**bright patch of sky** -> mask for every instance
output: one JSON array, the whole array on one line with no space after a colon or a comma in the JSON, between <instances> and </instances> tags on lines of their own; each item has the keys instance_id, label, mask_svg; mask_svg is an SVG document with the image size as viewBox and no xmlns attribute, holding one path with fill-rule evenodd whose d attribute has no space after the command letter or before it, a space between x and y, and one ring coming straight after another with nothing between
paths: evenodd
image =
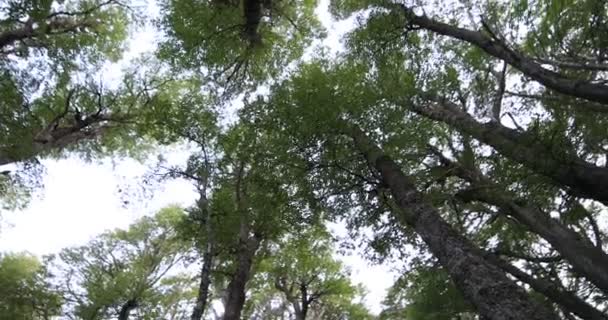
<instances>
[{"instance_id":1,"label":"bright patch of sky","mask_svg":"<svg viewBox=\"0 0 608 320\"><path fill-rule=\"evenodd\" d=\"M93 163L89 163L75 157L59 160L47 160L41 161L47 171L43 178L44 188L34 198L26 209L12 212L2 212L2 228L0 232L0 252L13 251L28 251L40 256L57 252L65 247L81 245L102 232L117 228L125 228L137 218L155 213L160 208L174 204L186 207L194 203L197 195L192 185L185 180L173 180L158 186L149 198L130 199L128 206L124 203L125 197L121 194L126 186L137 185L148 168L147 164L130 159L107 159ZM365 302L375 314L381 311L381 302L387 289L393 282L395 274L388 266L372 265L355 252L351 255L337 255L351 270L351 276L354 282L363 284L367 288L368 292ZM151 23L147 23L133 33L123 60L119 64L105 64L100 72L105 82L111 84L121 78L122 70L134 59L155 49L159 34ZM352 20L339 22L333 21L327 9L328 0L322 0L317 12L328 32L328 36L322 43L336 52L344 48L339 41L342 35L354 26ZM177 147L163 152L169 163L184 163L188 155L187 149ZM147 16L156 17L160 11L154 2L148 2L143 8ZM337 224L331 228L337 236L346 236L345 226Z\"/></svg>"}]
</instances>

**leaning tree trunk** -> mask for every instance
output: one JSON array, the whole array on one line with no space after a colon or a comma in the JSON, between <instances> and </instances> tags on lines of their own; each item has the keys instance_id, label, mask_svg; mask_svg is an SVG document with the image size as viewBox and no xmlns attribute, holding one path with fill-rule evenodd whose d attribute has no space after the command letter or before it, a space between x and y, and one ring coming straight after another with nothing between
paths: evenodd
<instances>
[{"instance_id":1,"label":"leaning tree trunk","mask_svg":"<svg viewBox=\"0 0 608 320\"><path fill-rule=\"evenodd\" d=\"M456 175L468 181L473 189L469 192L463 192L459 195L466 200L480 201L501 208L508 214L524 225L531 231L542 237L570 263L576 272L586 278L604 292L608 293L608 256L600 247L581 239L580 235L549 216L546 212L527 204L522 199L513 199L503 191L498 193L494 190L501 190L496 185L476 169L468 169L457 163L452 162L445 158L440 160Z\"/></svg>"},{"instance_id":2,"label":"leaning tree trunk","mask_svg":"<svg viewBox=\"0 0 608 320\"><path fill-rule=\"evenodd\" d=\"M560 285L549 280L535 278L500 258L488 252L487 256L488 260L495 264L506 272L512 275L522 282L526 283L536 291L542 294L561 307L566 311L573 313L582 319L591 320L608 320L608 316L596 309L592 306L564 288Z\"/></svg>"},{"instance_id":3,"label":"leaning tree trunk","mask_svg":"<svg viewBox=\"0 0 608 320\"><path fill-rule=\"evenodd\" d=\"M560 93L608 105L608 87L602 83L594 83L571 78L545 68L533 59L509 47L504 40L492 35L490 30L478 31L466 29L451 25L429 18L424 15L419 16L414 13L413 9L403 5L399 5L401 9L407 17L409 26L414 26L431 31L435 33L464 41L469 43L477 47L493 57L500 59L519 70L525 75L547 87ZM608 111L608 106L607 106L605 111Z\"/></svg>"},{"instance_id":4,"label":"leaning tree trunk","mask_svg":"<svg viewBox=\"0 0 608 320\"><path fill-rule=\"evenodd\" d=\"M343 123L344 133L352 138L356 147L365 157L369 164L379 172L384 183L389 188L396 203L401 210L397 214L398 218L414 229L428 246L430 250L449 274L465 298L475 306L481 316L494 320L535 320L558 319L558 316L544 306L532 300L525 291L506 276L505 272L485 259L481 251L444 221L437 210L426 202L409 179L401 170L398 165L368 138L358 127Z\"/></svg>"},{"instance_id":5,"label":"leaning tree trunk","mask_svg":"<svg viewBox=\"0 0 608 320\"><path fill-rule=\"evenodd\" d=\"M548 177L559 187L569 189L579 196L596 200L608 205L608 168L592 165L575 156L562 153L560 156L556 157L555 152L540 142L536 138L512 129L502 126L499 122L481 123L452 103L441 98L425 94L423 98L430 100L429 105L425 106L413 104L407 105L411 110L427 118L443 122L461 132L465 133L497 150L501 155L523 165L537 173Z\"/></svg>"}]
</instances>

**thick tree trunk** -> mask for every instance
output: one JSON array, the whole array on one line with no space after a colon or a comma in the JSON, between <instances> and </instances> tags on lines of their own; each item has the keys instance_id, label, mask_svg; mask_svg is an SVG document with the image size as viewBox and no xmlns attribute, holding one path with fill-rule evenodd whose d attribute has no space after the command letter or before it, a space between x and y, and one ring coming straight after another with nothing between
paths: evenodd
<instances>
[{"instance_id":1,"label":"thick tree trunk","mask_svg":"<svg viewBox=\"0 0 608 320\"><path fill-rule=\"evenodd\" d=\"M557 186L569 189L579 196L596 200L608 205L608 168L600 167L590 164L576 157L563 154L559 157L554 156L555 152L532 137L512 129L507 128L496 122L492 122L484 124L480 123L471 116L452 103L433 96L425 96L425 98L432 101L429 105L425 107L413 104L409 105L410 109L419 114L428 118L446 123L459 131L470 135L474 138L493 147L502 155L527 167L532 170L553 180Z\"/></svg>"},{"instance_id":2,"label":"thick tree trunk","mask_svg":"<svg viewBox=\"0 0 608 320\"><path fill-rule=\"evenodd\" d=\"M443 35L462 40L476 46L492 56L502 60L521 71L525 75L537 81L547 87L563 94L577 97L591 101L608 104L608 86L601 84L596 84L580 80L569 78L558 73L544 68L541 65L530 58L508 47L506 43L483 32L470 30L446 24L436 20L423 16L416 15L413 10L402 5L401 8L405 13L410 23L421 28Z\"/></svg>"},{"instance_id":3,"label":"thick tree trunk","mask_svg":"<svg viewBox=\"0 0 608 320\"><path fill-rule=\"evenodd\" d=\"M256 45L260 43L261 39L260 35L258 31L259 26L262 16L262 0L244 0L244 14L245 20L244 33L251 46L252 45Z\"/></svg>"},{"instance_id":4,"label":"thick tree trunk","mask_svg":"<svg viewBox=\"0 0 608 320\"><path fill-rule=\"evenodd\" d=\"M359 128L345 124L344 128L346 134L353 138L355 145L368 161L380 174L384 183L388 186L398 206L402 209L398 214L400 219L415 230L449 274L466 299L473 304L481 315L493 320L538 319L558 319L557 315L540 304L532 300L525 291L508 278L504 271L488 261L483 257L483 253L442 219L436 209L424 201L422 196L393 160L382 152Z\"/></svg>"},{"instance_id":5,"label":"thick tree trunk","mask_svg":"<svg viewBox=\"0 0 608 320\"><path fill-rule=\"evenodd\" d=\"M236 269L227 289L228 293L223 320L240 320L240 316L245 302L246 290L246 285L249 280L254 257L260 245L260 238L257 236L252 236L245 240L240 239L239 244Z\"/></svg>"},{"instance_id":6,"label":"thick tree trunk","mask_svg":"<svg viewBox=\"0 0 608 320\"><path fill-rule=\"evenodd\" d=\"M67 147L72 146L85 140L95 139L100 137L110 129L112 124L104 123L114 121L110 116L99 116L92 114L79 123L74 123L69 126L55 128L54 123L52 123L38 132L35 136L33 140L24 140L19 142L29 147L22 149L29 149L27 153L17 150L21 148L9 147L0 149L0 165L4 165L18 162L27 161L50 152L66 149Z\"/></svg>"},{"instance_id":7,"label":"thick tree trunk","mask_svg":"<svg viewBox=\"0 0 608 320\"><path fill-rule=\"evenodd\" d=\"M25 23L21 28L10 30L5 31L0 34L0 50L7 46L12 45L17 41L32 37L34 33L33 26L33 20L32 20Z\"/></svg>"},{"instance_id":8,"label":"thick tree trunk","mask_svg":"<svg viewBox=\"0 0 608 320\"><path fill-rule=\"evenodd\" d=\"M133 299L132 299L128 301L121 307L117 320L128 320L131 312L133 310L138 306L137 301Z\"/></svg>"},{"instance_id":9,"label":"thick tree trunk","mask_svg":"<svg viewBox=\"0 0 608 320\"><path fill-rule=\"evenodd\" d=\"M603 291L608 293L608 255L599 247L584 239L578 234L551 217L546 213L539 209L526 204L523 200L515 199L503 191L497 192L492 190L501 190L496 185L478 171L466 168L443 157L442 162L456 175L471 183L472 191L461 193L460 196L466 200L472 200L484 202L502 208L508 214L516 219L530 230L543 238L552 245L554 249L560 252L561 256L571 264L576 272L585 277Z\"/></svg>"},{"instance_id":10,"label":"thick tree trunk","mask_svg":"<svg viewBox=\"0 0 608 320\"><path fill-rule=\"evenodd\" d=\"M539 279L535 278L515 267L509 263L492 254L487 253L487 258L499 267L519 280L530 285L536 291L544 295L555 303L559 305L565 310L578 316L582 319L595 320L608 320L607 316L584 301L572 293L567 291L560 285L549 280Z\"/></svg>"}]
</instances>

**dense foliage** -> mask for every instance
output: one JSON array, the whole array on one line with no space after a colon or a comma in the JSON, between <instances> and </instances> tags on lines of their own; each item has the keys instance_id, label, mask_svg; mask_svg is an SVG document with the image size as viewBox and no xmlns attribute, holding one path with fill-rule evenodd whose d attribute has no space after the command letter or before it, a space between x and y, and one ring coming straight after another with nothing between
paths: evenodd
<instances>
[{"instance_id":1,"label":"dense foliage","mask_svg":"<svg viewBox=\"0 0 608 320\"><path fill-rule=\"evenodd\" d=\"M40 259L25 253L3 253L0 257L0 319L50 319L55 316L72 319L418 319L608 319L608 258L606 243L608 188L608 3L602 0L562 1L536 0L474 2L334 0L327 6L316 1L228 0L159 0L160 14L153 20L159 40L155 54L132 60L120 79L108 84L92 76L102 65L120 60L131 35L148 16L134 4L115 1L10 1L0 6L0 166L0 202L8 210L25 206L44 171L39 161L75 154L91 160L107 156L143 158L163 145L186 144L191 153L186 163L168 167L161 159L142 183L147 186L178 178L188 180L198 192L198 200L187 208L170 207L134 222L128 229L109 231L86 243ZM365 289L351 279L348 268L336 258L337 247L357 246L369 261L393 264L401 273L382 301L383 310L376 316L366 308ZM335 36L337 24L349 24L342 46L323 47L327 32ZM347 238L339 241L328 231L330 222L347 227Z\"/></svg>"}]
</instances>

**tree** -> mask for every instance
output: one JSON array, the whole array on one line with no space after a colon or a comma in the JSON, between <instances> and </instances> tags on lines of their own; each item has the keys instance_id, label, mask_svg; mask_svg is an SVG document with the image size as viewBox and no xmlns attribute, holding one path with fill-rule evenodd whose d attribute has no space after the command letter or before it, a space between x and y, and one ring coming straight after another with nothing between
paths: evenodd
<instances>
[{"instance_id":1,"label":"tree","mask_svg":"<svg viewBox=\"0 0 608 320\"><path fill-rule=\"evenodd\" d=\"M116 93L107 96L102 87L79 83L72 79L74 73L84 71L107 59L117 60L121 55L129 21L129 9L116 0L104 1L9 1L2 9L3 13L0 30L0 91L3 97L0 112L2 128L11 134L4 135L0 144L0 164L29 160L35 156L51 149L62 149L67 145L96 135L105 128L104 123L122 117L106 114L117 100Z\"/></svg>"},{"instance_id":2,"label":"tree","mask_svg":"<svg viewBox=\"0 0 608 320\"><path fill-rule=\"evenodd\" d=\"M147 314L152 315L165 309L175 308L175 306L162 306L167 301L180 302L180 299L172 298L166 291L188 294L182 300L190 297L187 290L176 291L172 282L184 286L184 281L170 275L179 264L184 262L189 250L188 243L181 242L175 228L183 217L183 212L177 208L162 209L155 217L145 217L130 226L128 230L118 230L100 235L85 246L65 249L60 253L57 267L61 272L61 286L68 303L67 316L74 318L101 319L112 316L125 320L135 311L141 317Z\"/></svg>"},{"instance_id":3,"label":"tree","mask_svg":"<svg viewBox=\"0 0 608 320\"><path fill-rule=\"evenodd\" d=\"M46 266L35 257L26 253L4 253L0 258L0 319L25 319L29 320L44 319L50 319L60 314L62 302L62 298L60 294L56 292L50 282L51 275L48 271Z\"/></svg>"},{"instance_id":4,"label":"tree","mask_svg":"<svg viewBox=\"0 0 608 320\"><path fill-rule=\"evenodd\" d=\"M198 190L199 198L167 242L177 245L166 254L175 257L194 251L201 264L196 291L186 275L167 277L147 285L150 272L136 253L127 263L111 267L113 247L128 253L127 238L145 242L136 231L104 235L95 242L99 249L86 246L63 255L82 277L78 288L68 288L68 311L120 316L161 317L169 314L201 319L218 300L224 305L223 320L247 317L283 318L293 311L299 320L307 317L368 319L369 315L355 297L361 294L347 280L321 231L326 221L345 221L351 240L366 246L369 259L398 261L406 272L390 292L383 317L490 319L605 319L608 291L605 218L608 193L607 103L607 12L603 1L456 2L441 6L430 3L404 4L387 1L342 0L329 3L333 18L357 22L344 38L345 50L329 59L325 51L309 48L323 36L312 2L277 2L252 0L199 2L172 0L163 2L158 26L164 33L157 55L160 62L143 63L114 90L101 89L98 84L73 82L74 73L92 68L119 51L129 16L121 4L113 2L7 4L5 18L0 31L2 116L5 135L0 140L0 163L35 163L35 159L77 150L96 155L136 149L144 140L162 144L185 142L196 148L185 167L164 168L160 176L188 178ZM23 197L27 180L3 171L0 183L2 195ZM244 106L225 124L217 107L242 94ZM19 68L37 63L41 71L29 77ZM95 18L104 16L113 22L101 26ZM92 39L91 34L114 36L110 39ZM309 256L309 247L323 254ZM77 46L63 31L73 33ZM306 49L308 62L300 61ZM21 203L11 198L5 204Z\"/></svg>"},{"instance_id":5,"label":"tree","mask_svg":"<svg viewBox=\"0 0 608 320\"><path fill-rule=\"evenodd\" d=\"M313 1L278 2L254 0L232 1L210 1L202 3L186 0L160 2L165 13L160 22L161 28L167 36L160 49L160 57L169 61L175 67L188 69L198 73L202 73L205 78L218 83L215 89L232 94L247 90L254 90L259 83L278 77L288 64L300 58L310 42L321 34L320 25L314 12L317 3ZM207 85L214 87L212 82Z\"/></svg>"},{"instance_id":6,"label":"tree","mask_svg":"<svg viewBox=\"0 0 608 320\"><path fill-rule=\"evenodd\" d=\"M333 249L329 234L320 227L313 227L300 233L288 236L279 243L276 251L272 252L264 263L268 265L266 271L261 274L265 281L270 282L292 308L296 319L305 320L310 313L314 319L338 319L345 315L348 319L366 319L369 315L365 308L354 301L360 294L359 289L351 283L349 276L342 264L333 258Z\"/></svg>"},{"instance_id":7,"label":"tree","mask_svg":"<svg viewBox=\"0 0 608 320\"><path fill-rule=\"evenodd\" d=\"M222 212L224 219L231 217L236 237L224 235L223 243L229 244L230 251L234 252L228 265L229 280L226 288L225 311L222 319L227 320L239 319L245 303L247 285L253 274L255 265L258 259L257 253L269 242L299 226L303 221L299 220L298 203L293 203L288 196L289 185L276 174L270 174L273 154L267 152L264 135L253 126L245 123L235 127L224 136L223 145L226 153L225 162L226 167L225 178L216 192L221 199L215 212Z\"/></svg>"},{"instance_id":8,"label":"tree","mask_svg":"<svg viewBox=\"0 0 608 320\"><path fill-rule=\"evenodd\" d=\"M477 309L482 315L492 318L528 318L532 315L541 318L557 318L549 310L528 298L526 293L507 277L504 271L486 260L478 247L459 233L442 218L440 213L416 188L411 177L406 176L398 163L374 142L356 123L376 101L366 95L365 83L354 87L333 84L349 71L351 77L366 71L355 67L338 68L335 75L327 75L331 70L315 64L302 67L302 74L278 87L269 102L263 106L270 111L257 110L260 114L269 113L268 119L258 115L257 121L271 121L269 127L278 128L292 137L302 138L302 142L316 139L316 143L309 144L308 150L304 147L287 150L299 155L311 163L310 167L326 170L333 168L341 169L353 178L363 180L385 197L385 201L395 203L395 210L389 211L398 222L413 228L444 267L463 294ZM317 184L330 186L338 180L333 196L338 191L353 208L353 198L365 202L370 200L364 186L362 191L352 191L340 185L340 172L326 172L311 175L328 181ZM335 102L331 108L325 107L328 95ZM329 205L337 202L329 198ZM496 290L498 284L502 289Z\"/></svg>"}]
</instances>

